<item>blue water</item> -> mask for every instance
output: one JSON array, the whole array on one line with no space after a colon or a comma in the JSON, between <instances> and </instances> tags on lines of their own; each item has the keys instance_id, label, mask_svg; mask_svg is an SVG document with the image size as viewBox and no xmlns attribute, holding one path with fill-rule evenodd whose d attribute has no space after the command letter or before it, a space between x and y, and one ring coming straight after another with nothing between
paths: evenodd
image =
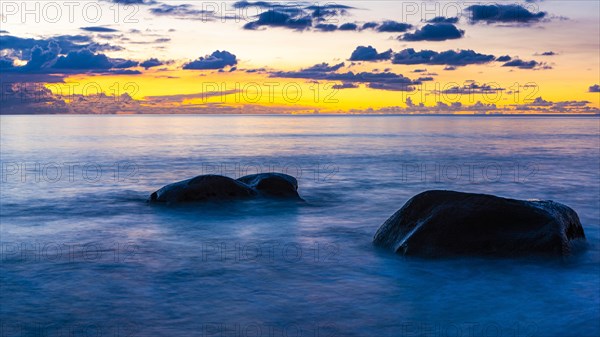
<instances>
[{"instance_id":1,"label":"blue water","mask_svg":"<svg viewBox=\"0 0 600 337\"><path fill-rule=\"evenodd\" d=\"M260 116L1 116L1 193L0 336L463 336L591 336L600 335L600 185L600 119L596 117L570 117ZM590 246L582 255L559 260L466 258L433 260L401 257L372 246L371 239L377 228L411 196L428 188L490 193L508 197L550 199L567 204L579 213ZM268 170L297 175L305 204L246 202L226 206L158 207L144 203L148 195L165 184L205 173L218 173L234 177Z\"/></svg>"}]
</instances>

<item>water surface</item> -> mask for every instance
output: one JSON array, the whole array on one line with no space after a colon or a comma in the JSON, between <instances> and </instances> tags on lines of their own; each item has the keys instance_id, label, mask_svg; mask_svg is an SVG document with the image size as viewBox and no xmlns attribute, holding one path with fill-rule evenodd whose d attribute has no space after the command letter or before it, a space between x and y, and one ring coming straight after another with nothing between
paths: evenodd
<instances>
[{"instance_id":1,"label":"water surface","mask_svg":"<svg viewBox=\"0 0 600 337\"><path fill-rule=\"evenodd\" d=\"M600 227L599 137L600 119L592 117L266 116L1 116L1 159L2 163L1 216L0 311L3 335L76 336L588 336L599 335ZM372 246L371 239L378 227L410 197L429 188L490 193L507 197L550 199L567 204L579 212L590 246L584 254L562 260L469 258L434 260L400 257ZM269 170L297 175L305 204L246 202L228 206L156 207L144 203L150 193L168 183L211 172L235 177Z\"/></svg>"}]
</instances>

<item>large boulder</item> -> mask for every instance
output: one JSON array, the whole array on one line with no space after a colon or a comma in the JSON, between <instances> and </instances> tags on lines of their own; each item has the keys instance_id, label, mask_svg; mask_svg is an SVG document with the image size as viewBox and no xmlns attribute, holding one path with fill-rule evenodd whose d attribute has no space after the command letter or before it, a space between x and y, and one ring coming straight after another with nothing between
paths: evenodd
<instances>
[{"instance_id":1,"label":"large boulder","mask_svg":"<svg viewBox=\"0 0 600 337\"><path fill-rule=\"evenodd\" d=\"M249 175L236 180L228 177L217 175L204 175L174 183L165 186L151 194L149 201L154 202L176 203L225 200L244 199L259 197L264 197L285 198L302 200L297 192L298 184L295 178L288 175L277 173L262 173L264 174Z\"/></svg>"},{"instance_id":2,"label":"large boulder","mask_svg":"<svg viewBox=\"0 0 600 337\"><path fill-rule=\"evenodd\" d=\"M549 254L567 255L571 253L573 245L577 239L586 240L577 212L567 206L553 201L528 201L503 198L491 195L438 190L422 192L412 198L380 227L374 237L374 244L391 249L398 254L428 256L473 255L489 255L512 256L535 254Z\"/></svg>"},{"instance_id":3,"label":"large boulder","mask_svg":"<svg viewBox=\"0 0 600 337\"><path fill-rule=\"evenodd\" d=\"M285 174L277 173L261 173L259 174L248 175L238 179L238 181L244 183L256 191L264 196L280 198L288 198L301 199L297 191L298 187L298 181L293 177Z\"/></svg>"}]
</instances>

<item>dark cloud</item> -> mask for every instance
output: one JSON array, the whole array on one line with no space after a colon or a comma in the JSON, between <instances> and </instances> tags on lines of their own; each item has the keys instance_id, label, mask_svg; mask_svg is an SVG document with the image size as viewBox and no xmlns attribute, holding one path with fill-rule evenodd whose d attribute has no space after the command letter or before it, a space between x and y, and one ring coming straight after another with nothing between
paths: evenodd
<instances>
[{"instance_id":1,"label":"dark cloud","mask_svg":"<svg viewBox=\"0 0 600 337\"><path fill-rule=\"evenodd\" d=\"M336 25L332 24L317 24L315 27L315 29L326 32L336 31L338 28Z\"/></svg>"},{"instance_id":2,"label":"dark cloud","mask_svg":"<svg viewBox=\"0 0 600 337\"><path fill-rule=\"evenodd\" d=\"M376 30L380 32L404 32L411 28L412 28L412 24L404 23L388 20L389 21L385 21L376 27Z\"/></svg>"},{"instance_id":3,"label":"dark cloud","mask_svg":"<svg viewBox=\"0 0 600 337\"><path fill-rule=\"evenodd\" d=\"M344 62L330 66L328 63L323 63L314 65L308 68L302 69L302 71L309 72L334 72L345 66Z\"/></svg>"},{"instance_id":4,"label":"dark cloud","mask_svg":"<svg viewBox=\"0 0 600 337\"><path fill-rule=\"evenodd\" d=\"M239 2L235 2L232 6L235 8L247 8L251 7L266 8L280 7L281 6L276 3L271 3L263 1L252 2L246 1L237 1Z\"/></svg>"},{"instance_id":5,"label":"dark cloud","mask_svg":"<svg viewBox=\"0 0 600 337\"><path fill-rule=\"evenodd\" d=\"M422 82L429 81L433 81L434 79L434 78L430 76L425 76L427 77L419 77L417 80L417 81Z\"/></svg>"},{"instance_id":6,"label":"dark cloud","mask_svg":"<svg viewBox=\"0 0 600 337\"><path fill-rule=\"evenodd\" d=\"M543 56L553 56L558 55L555 52L551 51L546 51L548 52L544 52L539 55Z\"/></svg>"},{"instance_id":7,"label":"dark cloud","mask_svg":"<svg viewBox=\"0 0 600 337\"><path fill-rule=\"evenodd\" d=\"M453 71L457 69L455 66L446 66L443 70L449 71Z\"/></svg>"},{"instance_id":8,"label":"dark cloud","mask_svg":"<svg viewBox=\"0 0 600 337\"><path fill-rule=\"evenodd\" d=\"M417 52L412 48L408 48L394 54L392 59L392 63L397 64L423 64L438 65L463 66L473 64L482 64L490 62L496 58L492 55L481 54L471 50L449 50L442 52L438 52L430 50L422 50Z\"/></svg>"},{"instance_id":9,"label":"dark cloud","mask_svg":"<svg viewBox=\"0 0 600 337\"><path fill-rule=\"evenodd\" d=\"M298 30L305 30L312 26L312 18L309 16L297 15L291 14L276 10L270 10L260 13L257 20L248 23L244 25L244 29L253 30L261 26L266 26L283 27Z\"/></svg>"},{"instance_id":10,"label":"dark cloud","mask_svg":"<svg viewBox=\"0 0 600 337\"><path fill-rule=\"evenodd\" d=\"M149 9L151 13L158 16L171 16L181 18L197 17L201 17L205 18L209 15L215 14L214 12L205 10L201 10L195 9L192 5L188 4L173 5L165 4L164 3L157 7Z\"/></svg>"},{"instance_id":11,"label":"dark cloud","mask_svg":"<svg viewBox=\"0 0 600 337\"><path fill-rule=\"evenodd\" d=\"M450 39L458 39L464 36L464 31L459 29L452 24L446 23L437 23L435 24L428 24L412 33L407 33L403 35L401 39L405 41L442 41Z\"/></svg>"},{"instance_id":12,"label":"dark cloud","mask_svg":"<svg viewBox=\"0 0 600 337\"><path fill-rule=\"evenodd\" d=\"M376 22L368 22L364 24L363 23L362 29L373 29L380 25Z\"/></svg>"},{"instance_id":13,"label":"dark cloud","mask_svg":"<svg viewBox=\"0 0 600 337\"><path fill-rule=\"evenodd\" d=\"M307 6L305 9L312 11L311 16L313 17L322 19L328 17L334 17L342 15L346 15L349 9L353 9L353 7L348 6L344 5L334 4L327 4L323 5L315 5Z\"/></svg>"},{"instance_id":14,"label":"dark cloud","mask_svg":"<svg viewBox=\"0 0 600 337\"><path fill-rule=\"evenodd\" d=\"M138 75L142 74L139 70L119 69L112 69L108 70L97 70L93 72L95 72L104 74L119 75Z\"/></svg>"},{"instance_id":15,"label":"dark cloud","mask_svg":"<svg viewBox=\"0 0 600 337\"><path fill-rule=\"evenodd\" d=\"M358 30L358 28L357 24L353 23L344 23L338 27L338 30L343 31L353 31Z\"/></svg>"},{"instance_id":16,"label":"dark cloud","mask_svg":"<svg viewBox=\"0 0 600 337\"><path fill-rule=\"evenodd\" d=\"M14 64L14 60L9 58L4 57L0 57L0 69L8 69L13 68Z\"/></svg>"},{"instance_id":17,"label":"dark cloud","mask_svg":"<svg viewBox=\"0 0 600 337\"><path fill-rule=\"evenodd\" d=\"M600 92L600 85L596 84L591 86L590 86L588 90L591 93L596 93Z\"/></svg>"},{"instance_id":18,"label":"dark cloud","mask_svg":"<svg viewBox=\"0 0 600 337\"><path fill-rule=\"evenodd\" d=\"M292 78L301 78L313 80L320 80L339 81L346 84L364 83L371 88L384 90L405 91L413 91L416 84L420 84L420 82L414 81L402 75L389 72L377 73L370 72L352 73L354 72L339 73L335 72L345 65L342 63L331 66L325 62L299 71L285 72L275 72L271 73L271 77Z\"/></svg>"},{"instance_id":19,"label":"dark cloud","mask_svg":"<svg viewBox=\"0 0 600 337\"><path fill-rule=\"evenodd\" d=\"M83 50L69 52L66 56L60 56L56 61L53 67L55 69L71 69L84 70L95 69L104 70L112 68L113 64L105 54L95 54L89 50L85 49L81 49Z\"/></svg>"},{"instance_id":20,"label":"dark cloud","mask_svg":"<svg viewBox=\"0 0 600 337\"><path fill-rule=\"evenodd\" d=\"M92 26L90 27L81 27L80 29L85 31L94 32L110 33L111 32L118 32L118 30L112 28L97 26Z\"/></svg>"},{"instance_id":21,"label":"dark cloud","mask_svg":"<svg viewBox=\"0 0 600 337\"><path fill-rule=\"evenodd\" d=\"M356 84L354 83L343 83L341 84L336 84L331 87L334 89L339 89L337 90L346 89L356 88L360 87Z\"/></svg>"},{"instance_id":22,"label":"dark cloud","mask_svg":"<svg viewBox=\"0 0 600 337\"><path fill-rule=\"evenodd\" d=\"M516 67L522 69L532 69L540 65L540 63L534 60L528 61L524 61L519 59L515 59L510 61L503 64L503 67Z\"/></svg>"},{"instance_id":23,"label":"dark cloud","mask_svg":"<svg viewBox=\"0 0 600 337\"><path fill-rule=\"evenodd\" d=\"M600 109L588 106L592 102L586 101L561 101L555 102L546 100L541 97L537 97L533 102L524 104L514 105L514 110L520 111L542 113L593 113L597 114L600 113Z\"/></svg>"},{"instance_id":24,"label":"dark cloud","mask_svg":"<svg viewBox=\"0 0 600 337\"><path fill-rule=\"evenodd\" d=\"M505 91L506 89L486 84L478 84L474 82L459 86L455 86L444 90L440 93L451 94L459 94L463 95L478 94L488 94L495 93L501 91Z\"/></svg>"},{"instance_id":25,"label":"dark cloud","mask_svg":"<svg viewBox=\"0 0 600 337\"><path fill-rule=\"evenodd\" d=\"M30 59L27 64L22 67L23 70L32 71L36 71L40 70L44 68L49 68L53 66L61 50L57 43L53 42L49 42L46 49L36 45L31 51L31 55Z\"/></svg>"},{"instance_id":26,"label":"dark cloud","mask_svg":"<svg viewBox=\"0 0 600 337\"><path fill-rule=\"evenodd\" d=\"M524 7L516 4L500 5L502 4L493 4L491 5L475 5L468 7L465 9L471 13L470 18L473 22L484 21L489 23L500 22L504 23L509 22L527 23L532 22L536 22L544 18L547 13L543 12L539 12L535 13L530 11Z\"/></svg>"},{"instance_id":27,"label":"dark cloud","mask_svg":"<svg viewBox=\"0 0 600 337\"><path fill-rule=\"evenodd\" d=\"M358 46L352 53L349 59L351 61L370 61L389 60L393 54L391 49L387 51L382 53L378 53L376 49L371 46Z\"/></svg>"},{"instance_id":28,"label":"dark cloud","mask_svg":"<svg viewBox=\"0 0 600 337\"><path fill-rule=\"evenodd\" d=\"M139 65L139 62L131 60L119 59L111 59L112 67L115 68L120 69L136 67Z\"/></svg>"},{"instance_id":29,"label":"dark cloud","mask_svg":"<svg viewBox=\"0 0 600 337\"><path fill-rule=\"evenodd\" d=\"M0 51L10 54L22 60L29 60L31 57L31 52L34 47L38 46L45 49L51 42L57 44L63 54L72 51L76 51L82 49L87 49L94 52L109 51L117 51L123 49L119 47L107 44L101 44L94 42L90 36L84 35L63 35L45 39L22 38L9 35L0 35Z\"/></svg>"},{"instance_id":30,"label":"dark cloud","mask_svg":"<svg viewBox=\"0 0 600 337\"><path fill-rule=\"evenodd\" d=\"M339 29L344 30L357 30L357 26L353 23L345 24L339 27L329 22L329 18L339 17L347 14L348 10L353 9L353 7L344 5L333 4L317 5L306 5L306 3L273 3L260 1L256 2L240 1L233 4L233 8L240 8L257 7L263 10L257 17L255 21L251 21L244 25L244 29L254 30L262 26L280 27L285 28L302 31L314 27L315 30L332 32Z\"/></svg>"},{"instance_id":31,"label":"dark cloud","mask_svg":"<svg viewBox=\"0 0 600 337\"><path fill-rule=\"evenodd\" d=\"M437 16L439 17L435 17L429 20L426 21L429 23L449 23L454 24L458 22L460 18L456 17L449 17Z\"/></svg>"},{"instance_id":32,"label":"dark cloud","mask_svg":"<svg viewBox=\"0 0 600 337\"><path fill-rule=\"evenodd\" d=\"M9 32L5 30L0 30L0 34L8 34Z\"/></svg>"},{"instance_id":33,"label":"dark cloud","mask_svg":"<svg viewBox=\"0 0 600 337\"><path fill-rule=\"evenodd\" d=\"M146 69L147 69L158 66L164 65L164 63L156 58L151 58L147 60L140 63L140 66L145 68Z\"/></svg>"},{"instance_id":34,"label":"dark cloud","mask_svg":"<svg viewBox=\"0 0 600 337\"><path fill-rule=\"evenodd\" d=\"M504 55L504 56L497 57L496 60L496 61L501 62L507 62L511 60L512 58L512 57L508 55Z\"/></svg>"},{"instance_id":35,"label":"dark cloud","mask_svg":"<svg viewBox=\"0 0 600 337\"><path fill-rule=\"evenodd\" d=\"M86 48L64 52L56 41L50 41L44 48L39 45L35 45L28 54L29 58L24 66L14 66L14 61L12 67L8 67L8 59L4 58L4 70L15 73L24 74L54 74L77 73L85 73L89 71L101 71L108 72L114 69L121 69L134 67L138 65L138 62L124 59L112 59L101 53L96 53Z\"/></svg>"},{"instance_id":36,"label":"dark cloud","mask_svg":"<svg viewBox=\"0 0 600 337\"><path fill-rule=\"evenodd\" d=\"M227 66L233 66L237 64L237 59L235 55L224 50L222 51L217 50L211 54L188 63L183 66L183 69L200 70L217 69L221 69Z\"/></svg>"},{"instance_id":37,"label":"dark cloud","mask_svg":"<svg viewBox=\"0 0 600 337\"><path fill-rule=\"evenodd\" d=\"M149 5L156 4L157 2L153 0L113 0L111 1L118 4L127 5Z\"/></svg>"}]
</instances>

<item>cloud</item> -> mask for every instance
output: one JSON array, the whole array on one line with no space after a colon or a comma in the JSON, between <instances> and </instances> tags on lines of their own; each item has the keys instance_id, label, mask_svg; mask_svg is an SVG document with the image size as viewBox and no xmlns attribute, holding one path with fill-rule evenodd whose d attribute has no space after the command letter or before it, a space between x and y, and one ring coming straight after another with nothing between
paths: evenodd
<instances>
[{"instance_id":1,"label":"cloud","mask_svg":"<svg viewBox=\"0 0 600 337\"><path fill-rule=\"evenodd\" d=\"M359 87L357 84L353 83L344 83L340 84L336 84L331 87L334 89L340 90L345 89L357 88Z\"/></svg>"},{"instance_id":2,"label":"cloud","mask_svg":"<svg viewBox=\"0 0 600 337\"><path fill-rule=\"evenodd\" d=\"M269 8L280 7L282 6L276 3L271 3L264 1L251 2L247 1L238 1L233 4L234 9L235 8L247 8L252 7L265 8Z\"/></svg>"},{"instance_id":3,"label":"cloud","mask_svg":"<svg viewBox=\"0 0 600 337\"><path fill-rule=\"evenodd\" d=\"M442 52L438 52L430 50L422 50L417 52L412 48L408 48L394 54L392 59L392 63L397 64L405 64L409 65L414 64L444 65L455 66L463 66L473 64L482 64L491 62L496 58L492 55L481 54L471 50L449 50Z\"/></svg>"},{"instance_id":4,"label":"cloud","mask_svg":"<svg viewBox=\"0 0 600 337\"><path fill-rule=\"evenodd\" d=\"M102 54L95 54L89 50L85 49L81 49L83 50L69 52L66 56L62 56L57 59L56 62L52 68L57 69L76 69L80 70L95 69L109 69L113 67L113 65L106 55Z\"/></svg>"},{"instance_id":5,"label":"cloud","mask_svg":"<svg viewBox=\"0 0 600 337\"><path fill-rule=\"evenodd\" d=\"M461 86L456 86L440 91L433 91L433 93L458 94L462 95L481 94L488 94L506 90L505 88L495 87L491 85L485 84L479 84L472 82Z\"/></svg>"},{"instance_id":6,"label":"cloud","mask_svg":"<svg viewBox=\"0 0 600 337\"><path fill-rule=\"evenodd\" d=\"M95 52L106 51L118 51L123 49L117 46L113 46L108 44L101 44L94 42L90 36L84 35L62 35L44 39L22 38L9 35L0 35L0 51L11 51L16 52L16 56L23 60L28 60L30 57L30 53L35 46L46 47L51 42L57 43L63 53L66 53L82 49L88 49Z\"/></svg>"},{"instance_id":7,"label":"cloud","mask_svg":"<svg viewBox=\"0 0 600 337\"><path fill-rule=\"evenodd\" d=\"M555 102L546 100L541 97L538 97L530 103L522 104L518 104L513 106L515 110L527 112L544 113L593 113L598 114L600 113L600 109L588 105L592 102L586 101L561 101Z\"/></svg>"},{"instance_id":8,"label":"cloud","mask_svg":"<svg viewBox=\"0 0 600 337\"><path fill-rule=\"evenodd\" d=\"M373 29L379 26L380 25L376 22L368 22L364 24L363 23L362 29Z\"/></svg>"},{"instance_id":9,"label":"cloud","mask_svg":"<svg viewBox=\"0 0 600 337\"><path fill-rule=\"evenodd\" d=\"M388 20L389 21L385 21L376 27L377 32L404 32L411 28L412 28L412 24L404 23Z\"/></svg>"},{"instance_id":10,"label":"cloud","mask_svg":"<svg viewBox=\"0 0 600 337\"><path fill-rule=\"evenodd\" d=\"M221 69L227 66L233 66L237 64L237 59L235 55L224 50L222 51L217 50L211 54L188 63L183 66L183 69L201 70L214 69Z\"/></svg>"},{"instance_id":11,"label":"cloud","mask_svg":"<svg viewBox=\"0 0 600 337\"><path fill-rule=\"evenodd\" d=\"M541 64L534 60L528 61L524 61L519 59L515 59L510 61L503 64L503 67L516 67L522 69L532 69L540 65Z\"/></svg>"},{"instance_id":12,"label":"cloud","mask_svg":"<svg viewBox=\"0 0 600 337\"><path fill-rule=\"evenodd\" d=\"M382 53L378 53L376 49L371 46L358 46L352 53L349 59L351 61L370 61L389 60L393 54L391 49L387 51Z\"/></svg>"},{"instance_id":13,"label":"cloud","mask_svg":"<svg viewBox=\"0 0 600 337\"><path fill-rule=\"evenodd\" d=\"M205 18L215 13L212 11L194 9L193 5L187 4L174 5L164 4L164 3L157 7L149 9L151 13L158 16L170 16L178 18L200 17Z\"/></svg>"},{"instance_id":14,"label":"cloud","mask_svg":"<svg viewBox=\"0 0 600 337\"><path fill-rule=\"evenodd\" d=\"M66 53L62 51L59 45L56 41L51 41L44 47L37 45L28 52L29 58L24 66L14 66L14 59L3 57L3 70L14 73L25 74L51 74L82 73L103 71L107 73L123 73L123 69L137 66L139 62L123 59L112 59L101 53L96 53L86 48L78 50L73 50ZM129 71L131 75L134 72Z\"/></svg>"},{"instance_id":15,"label":"cloud","mask_svg":"<svg viewBox=\"0 0 600 337\"><path fill-rule=\"evenodd\" d=\"M342 15L346 15L349 9L353 9L353 7L348 6L344 5L334 4L326 4L324 5L313 5L305 7L305 9L312 11L311 16L315 18L320 18L318 19L326 20L324 18L330 17L334 17Z\"/></svg>"},{"instance_id":16,"label":"cloud","mask_svg":"<svg viewBox=\"0 0 600 337\"><path fill-rule=\"evenodd\" d=\"M140 66L146 68L144 69L148 69L154 67L163 65L164 63L156 58L151 58L147 60L140 63Z\"/></svg>"},{"instance_id":17,"label":"cloud","mask_svg":"<svg viewBox=\"0 0 600 337\"><path fill-rule=\"evenodd\" d=\"M0 57L0 69L9 69L14 67L14 60L9 58L4 57Z\"/></svg>"},{"instance_id":18,"label":"cloud","mask_svg":"<svg viewBox=\"0 0 600 337\"><path fill-rule=\"evenodd\" d=\"M46 49L40 47L36 45L32 50L30 60L20 69L31 71L41 70L43 68L49 68L53 66L61 50L57 43L53 42L49 42Z\"/></svg>"},{"instance_id":19,"label":"cloud","mask_svg":"<svg viewBox=\"0 0 600 337\"><path fill-rule=\"evenodd\" d=\"M563 114L574 113L600 114L600 109L588 106L590 102L584 101L566 101L554 102L545 100L540 97L536 98L532 103L499 107L492 103L487 104L479 101L471 105L468 105L457 102L446 103L439 101L434 106L427 106L423 103L416 104L412 101L411 97L407 97L405 101L406 106L395 106L385 107L377 110L371 109L364 110L356 109L349 110L352 113L367 113L390 114L451 114L468 112L474 114L516 114L531 113L552 114L561 113Z\"/></svg>"},{"instance_id":20,"label":"cloud","mask_svg":"<svg viewBox=\"0 0 600 337\"><path fill-rule=\"evenodd\" d=\"M136 67L139 65L139 62L131 60L121 59L111 59L112 67L115 68L120 69Z\"/></svg>"},{"instance_id":21,"label":"cloud","mask_svg":"<svg viewBox=\"0 0 600 337\"><path fill-rule=\"evenodd\" d=\"M127 5L149 5L156 4L156 1L152 0L113 0L111 1L118 4Z\"/></svg>"},{"instance_id":22,"label":"cloud","mask_svg":"<svg viewBox=\"0 0 600 337\"><path fill-rule=\"evenodd\" d=\"M454 24L458 22L460 18L456 17L449 17L437 16L439 17L435 17L429 20L426 21L429 23L447 23Z\"/></svg>"},{"instance_id":23,"label":"cloud","mask_svg":"<svg viewBox=\"0 0 600 337\"><path fill-rule=\"evenodd\" d=\"M261 26L266 26L283 27L298 30L305 30L312 26L312 18L308 16L290 14L276 10L270 10L260 13L257 20L248 23L244 25L244 29L250 30L254 30Z\"/></svg>"},{"instance_id":24,"label":"cloud","mask_svg":"<svg viewBox=\"0 0 600 337\"><path fill-rule=\"evenodd\" d=\"M331 24L317 24L315 27L315 29L326 32L336 31L339 28L335 25Z\"/></svg>"},{"instance_id":25,"label":"cloud","mask_svg":"<svg viewBox=\"0 0 600 337\"><path fill-rule=\"evenodd\" d=\"M490 5L474 5L470 6L465 9L471 13L470 19L474 22L483 21L489 23L501 22L504 23L510 22L525 23L536 22L542 19L546 16L547 12L536 12L538 13L531 12L523 6L514 4L503 5L499 4L494 4Z\"/></svg>"},{"instance_id":26,"label":"cloud","mask_svg":"<svg viewBox=\"0 0 600 337\"><path fill-rule=\"evenodd\" d=\"M299 71L284 72L282 71L271 73L271 77L290 78L300 78L316 80L339 81L347 85L351 83L355 84L360 83L365 83L369 88L377 89L399 91L413 91L416 84L420 84L420 82L412 80L402 75L389 72L378 73L370 72L364 72L356 73L352 72L340 73L336 72L344 66L344 64L329 65L328 63L321 63L308 68L304 68Z\"/></svg>"},{"instance_id":27,"label":"cloud","mask_svg":"<svg viewBox=\"0 0 600 337\"><path fill-rule=\"evenodd\" d=\"M596 84L591 86L590 86L588 90L588 92L592 93L596 93L600 92L600 85Z\"/></svg>"},{"instance_id":28,"label":"cloud","mask_svg":"<svg viewBox=\"0 0 600 337\"><path fill-rule=\"evenodd\" d=\"M544 52L539 55L543 56L553 56L558 55L555 52L551 51L546 51L548 52Z\"/></svg>"},{"instance_id":29,"label":"cloud","mask_svg":"<svg viewBox=\"0 0 600 337\"><path fill-rule=\"evenodd\" d=\"M334 72L345 66L344 62L330 66L328 63L323 63L314 65L308 68L303 69L303 71L308 72Z\"/></svg>"},{"instance_id":30,"label":"cloud","mask_svg":"<svg viewBox=\"0 0 600 337\"><path fill-rule=\"evenodd\" d=\"M512 58L512 57L508 55L504 55L504 56L497 57L496 60L496 61L501 62L507 62L511 60Z\"/></svg>"},{"instance_id":31,"label":"cloud","mask_svg":"<svg viewBox=\"0 0 600 337\"><path fill-rule=\"evenodd\" d=\"M354 23L344 23L338 27L338 30L345 31L353 31L358 30L358 25Z\"/></svg>"},{"instance_id":32,"label":"cloud","mask_svg":"<svg viewBox=\"0 0 600 337\"><path fill-rule=\"evenodd\" d=\"M119 69L111 69L107 70L98 70L92 71L92 72L104 74L117 75L138 75L142 74L139 70Z\"/></svg>"},{"instance_id":33,"label":"cloud","mask_svg":"<svg viewBox=\"0 0 600 337\"><path fill-rule=\"evenodd\" d=\"M402 36L401 40L408 41L442 41L450 39L458 39L464 37L464 31L459 29L452 24L446 23L437 23L435 24L428 24L412 33L407 33Z\"/></svg>"},{"instance_id":34,"label":"cloud","mask_svg":"<svg viewBox=\"0 0 600 337\"><path fill-rule=\"evenodd\" d=\"M455 66L445 66L443 70L449 71L453 71L457 69Z\"/></svg>"},{"instance_id":35,"label":"cloud","mask_svg":"<svg viewBox=\"0 0 600 337\"><path fill-rule=\"evenodd\" d=\"M80 29L85 31L94 32L110 33L111 32L118 32L118 30L112 28L97 26L92 26L90 27L81 27Z\"/></svg>"}]
</instances>

